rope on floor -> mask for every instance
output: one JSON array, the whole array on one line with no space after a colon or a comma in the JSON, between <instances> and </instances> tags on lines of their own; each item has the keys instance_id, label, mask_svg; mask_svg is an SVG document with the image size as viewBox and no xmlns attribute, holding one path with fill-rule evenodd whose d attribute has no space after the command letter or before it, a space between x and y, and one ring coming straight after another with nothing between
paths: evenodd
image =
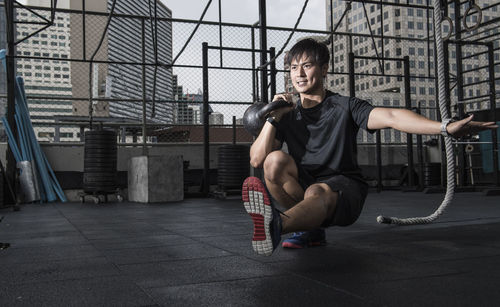
<instances>
[{"instance_id":1,"label":"rope on floor","mask_svg":"<svg viewBox=\"0 0 500 307\"><path fill-rule=\"evenodd\" d=\"M443 201L433 214L425 217L419 217L403 218L379 216L376 218L378 223L404 225L429 224L438 218L443 213L454 197L455 183L454 176L455 172L454 157L451 137L447 136L445 138L444 136L447 161L447 190ZM444 56L441 28L442 16L440 0L433 0L435 38L436 48L438 75L438 84L439 94L438 99L441 117L443 122L449 120L450 116L446 107L446 99L447 95L445 87Z\"/></svg>"}]
</instances>

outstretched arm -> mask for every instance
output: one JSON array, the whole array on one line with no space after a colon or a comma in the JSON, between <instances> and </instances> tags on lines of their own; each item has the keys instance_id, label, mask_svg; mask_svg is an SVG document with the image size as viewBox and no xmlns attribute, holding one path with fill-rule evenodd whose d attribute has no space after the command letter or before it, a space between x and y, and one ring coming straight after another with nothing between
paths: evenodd
<instances>
[{"instance_id":1,"label":"outstretched arm","mask_svg":"<svg viewBox=\"0 0 500 307\"><path fill-rule=\"evenodd\" d=\"M369 129L377 129L392 128L403 132L415 134L426 134L431 135L436 134L440 134L441 130L441 123L436 121L431 120L414 112L405 109L387 108L383 108L377 107L370 112L367 127ZM448 133L456 137L460 137L466 135L475 134L480 131L497 128L498 126L493 122L478 122L472 121L473 117L472 115L464 119L448 124L447 129Z\"/></svg>"}]
</instances>

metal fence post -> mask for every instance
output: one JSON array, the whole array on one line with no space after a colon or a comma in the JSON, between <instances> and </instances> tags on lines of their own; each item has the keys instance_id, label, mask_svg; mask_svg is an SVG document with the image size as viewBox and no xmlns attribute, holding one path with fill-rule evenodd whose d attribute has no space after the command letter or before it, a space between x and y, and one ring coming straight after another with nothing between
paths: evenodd
<instances>
[{"instance_id":1,"label":"metal fence post","mask_svg":"<svg viewBox=\"0 0 500 307\"><path fill-rule=\"evenodd\" d=\"M264 65L267 61L267 32L266 9L266 0L259 0L259 16L260 38L261 60L260 65ZM268 80L267 75L267 71L266 67L261 67L261 101L264 103L268 103L268 89L267 84Z\"/></svg>"},{"instance_id":2,"label":"metal fence post","mask_svg":"<svg viewBox=\"0 0 500 307\"><path fill-rule=\"evenodd\" d=\"M489 88L490 108L491 112L490 113L490 121L497 121L495 114L496 108L496 97L495 78L494 47L493 42L489 42L487 45L488 49L489 81ZM500 186L499 169L499 165L498 160L499 156L498 147L498 140L497 129L495 129L491 131L492 133L492 149L494 176L495 185Z\"/></svg>"},{"instance_id":3,"label":"metal fence post","mask_svg":"<svg viewBox=\"0 0 500 307\"><path fill-rule=\"evenodd\" d=\"M202 193L207 197L209 193L210 180L209 147L209 96L208 73L208 43L205 41L202 45L203 84L203 116L204 138L203 142L204 154L204 168L203 172Z\"/></svg>"},{"instance_id":4,"label":"metal fence post","mask_svg":"<svg viewBox=\"0 0 500 307\"><path fill-rule=\"evenodd\" d=\"M381 155L382 157L381 150L381 130L377 130L376 133L376 153L377 173L377 192L379 193L381 192L383 188L382 177L382 160Z\"/></svg>"},{"instance_id":5,"label":"metal fence post","mask_svg":"<svg viewBox=\"0 0 500 307\"><path fill-rule=\"evenodd\" d=\"M423 161L423 143L422 136L421 134L417 134L417 148L418 178L419 179L418 184L418 190L420 191L424 189L424 182ZM419 101L416 109L416 113L420 115L421 113L421 105Z\"/></svg>"},{"instance_id":6,"label":"metal fence post","mask_svg":"<svg viewBox=\"0 0 500 307\"><path fill-rule=\"evenodd\" d=\"M456 70L456 77L457 97L458 101L462 101L464 98L464 80L462 62L462 44L455 44L456 59L455 63L457 67ZM463 144L457 144L457 160L458 164L456 168L458 172L457 182L459 186L466 186L467 182L467 172L465 172L465 162L466 158L465 147ZM455 39L459 41L462 39L461 31L462 33L461 24L462 19L461 15L460 0L455 0L454 3L455 7L454 10L454 14L459 14L455 16L454 28L455 26ZM459 103L457 106L458 115L457 116L462 119L465 113L463 104ZM450 84L447 81L446 84ZM448 89L448 93L450 92Z\"/></svg>"},{"instance_id":7,"label":"metal fence post","mask_svg":"<svg viewBox=\"0 0 500 307\"><path fill-rule=\"evenodd\" d=\"M17 138L17 130L14 117L15 111L15 58L15 44L14 11L14 0L5 0L6 21L7 31L7 41L8 51L6 59L7 83L7 120L10 127L15 138ZM6 177L9 182L15 182L16 162L10 146L7 146L6 155Z\"/></svg>"},{"instance_id":8,"label":"metal fence post","mask_svg":"<svg viewBox=\"0 0 500 307\"><path fill-rule=\"evenodd\" d=\"M349 52L348 57L348 62L349 82L349 94L351 97L355 97L355 74L354 69L355 71L354 64L354 54L353 52Z\"/></svg>"},{"instance_id":9,"label":"metal fence post","mask_svg":"<svg viewBox=\"0 0 500 307\"><path fill-rule=\"evenodd\" d=\"M259 93L258 84L258 71L256 70L255 61L256 60L255 55L255 31L253 26L251 29L251 44L252 54L251 52L252 64L252 102L255 102L259 100L258 97Z\"/></svg>"},{"instance_id":10,"label":"metal fence post","mask_svg":"<svg viewBox=\"0 0 500 307\"><path fill-rule=\"evenodd\" d=\"M405 105L406 109L411 110L411 100L410 73L409 60L409 56L404 56L403 63L404 61L404 79L405 101ZM410 187L414 186L413 169L413 135L407 132L407 161L408 165L407 169L408 179L408 186Z\"/></svg>"},{"instance_id":11,"label":"metal fence post","mask_svg":"<svg viewBox=\"0 0 500 307\"><path fill-rule=\"evenodd\" d=\"M146 125L147 118L146 114L147 110L146 91L146 64L145 66L146 58L145 35L145 19L142 17L141 22L142 40L141 44L142 52L142 154L147 156L147 147L146 140L147 136Z\"/></svg>"},{"instance_id":12,"label":"metal fence post","mask_svg":"<svg viewBox=\"0 0 500 307\"><path fill-rule=\"evenodd\" d=\"M270 80L271 84L270 88L271 92L271 101L276 93L276 65L274 60L270 65L270 76L271 76ZM271 59L275 57L275 48L273 47L271 48L270 49L270 57Z\"/></svg>"}]
</instances>

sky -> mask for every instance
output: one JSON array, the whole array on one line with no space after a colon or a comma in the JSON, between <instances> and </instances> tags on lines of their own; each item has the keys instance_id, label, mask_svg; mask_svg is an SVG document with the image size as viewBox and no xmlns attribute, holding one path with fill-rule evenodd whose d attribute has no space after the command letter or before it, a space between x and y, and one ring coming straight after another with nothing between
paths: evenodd
<instances>
[{"instance_id":1,"label":"sky","mask_svg":"<svg viewBox=\"0 0 500 307\"><path fill-rule=\"evenodd\" d=\"M293 27L297 19L304 4L304 1L290 0L266 0L267 25L271 26L288 27ZM224 22L251 24L259 20L259 0L221 0L222 18ZM209 0L162 0L163 3L172 10L173 18L181 18L198 20ZM302 29L325 30L326 25L325 20L325 0L309 0L306 10L299 25ZM218 4L219 0L213 0L204 20L218 21Z\"/></svg>"}]
</instances>

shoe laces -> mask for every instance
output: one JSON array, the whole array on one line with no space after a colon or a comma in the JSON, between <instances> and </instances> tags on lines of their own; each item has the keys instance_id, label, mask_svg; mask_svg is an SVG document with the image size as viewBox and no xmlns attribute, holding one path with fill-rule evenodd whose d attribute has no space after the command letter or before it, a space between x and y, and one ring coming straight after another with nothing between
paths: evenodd
<instances>
[{"instance_id":1,"label":"shoe laces","mask_svg":"<svg viewBox=\"0 0 500 307\"><path fill-rule=\"evenodd\" d=\"M292 232L291 238L295 238L300 237L306 232L294 232L293 234Z\"/></svg>"},{"instance_id":2,"label":"shoe laces","mask_svg":"<svg viewBox=\"0 0 500 307\"><path fill-rule=\"evenodd\" d=\"M291 218L289 216L284 213L284 212L279 209L278 209L275 207L273 208L279 213L288 218Z\"/></svg>"}]
</instances>

